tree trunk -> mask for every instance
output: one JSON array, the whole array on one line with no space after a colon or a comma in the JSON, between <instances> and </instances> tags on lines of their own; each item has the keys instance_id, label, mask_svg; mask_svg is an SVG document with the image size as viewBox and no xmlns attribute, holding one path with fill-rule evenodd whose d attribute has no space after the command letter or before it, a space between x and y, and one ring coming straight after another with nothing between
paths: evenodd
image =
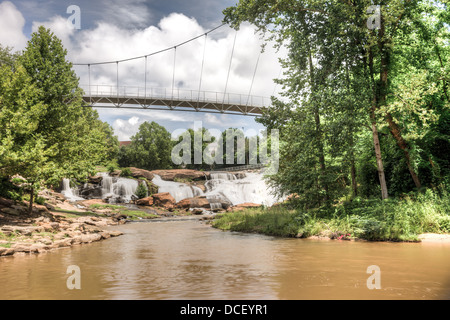
<instances>
[{"instance_id":1,"label":"tree trunk","mask_svg":"<svg viewBox=\"0 0 450 320\"><path fill-rule=\"evenodd\" d=\"M351 155L351 171L352 189L352 197L356 197L358 193L357 190L356 172L354 154L352 150Z\"/></svg>"},{"instance_id":2,"label":"tree trunk","mask_svg":"<svg viewBox=\"0 0 450 320\"><path fill-rule=\"evenodd\" d=\"M387 187L382 159L379 138L377 129L376 124L375 110L375 106L374 105L371 109L371 124L373 136L374 145L377 167L379 180L381 189L382 199L387 199L388 197L388 191Z\"/></svg>"},{"instance_id":3,"label":"tree trunk","mask_svg":"<svg viewBox=\"0 0 450 320\"><path fill-rule=\"evenodd\" d=\"M421 186L421 184L417 174L411 164L409 152L407 142L403 139L402 135L398 126L393 119L392 115L388 112L385 116L388 123L390 131L400 149L404 152L406 163L416 187L419 189ZM386 99L388 83L388 79L389 61L390 59L388 49L386 49L386 45L382 40L379 44L381 55L380 83L379 100L380 106L386 104ZM384 33L384 24L382 24L382 32L381 37Z\"/></svg>"},{"instance_id":4,"label":"tree trunk","mask_svg":"<svg viewBox=\"0 0 450 320\"><path fill-rule=\"evenodd\" d=\"M315 103L313 113L314 113L316 134L318 149L318 155L320 167L320 177L321 177L320 181L325 193L324 201L329 201L329 191L328 184L326 181L326 169L324 153L321 125L320 121L319 106ZM315 90L314 67L313 69L312 56L310 49L309 52L309 62L310 74L311 88L314 95Z\"/></svg>"},{"instance_id":5,"label":"tree trunk","mask_svg":"<svg viewBox=\"0 0 450 320\"><path fill-rule=\"evenodd\" d=\"M406 163L412 178L415 184L416 188L421 188L421 184L420 180L411 163L409 151L407 143L403 138L401 134L400 130L397 125L393 119L391 114L387 112L386 117L386 119L389 125L389 128L392 135L396 141L397 144L404 153Z\"/></svg>"},{"instance_id":6,"label":"tree trunk","mask_svg":"<svg viewBox=\"0 0 450 320\"><path fill-rule=\"evenodd\" d=\"M369 48L369 59L368 64L370 75L372 82L372 88L373 92L372 105L370 109L371 128L372 130L374 146L378 175L381 189L382 199L388 199L388 191L386 183L385 175L384 170L379 139L378 131L376 125L376 116L375 111L377 107L378 95L376 85L374 78L373 51Z\"/></svg>"}]
</instances>

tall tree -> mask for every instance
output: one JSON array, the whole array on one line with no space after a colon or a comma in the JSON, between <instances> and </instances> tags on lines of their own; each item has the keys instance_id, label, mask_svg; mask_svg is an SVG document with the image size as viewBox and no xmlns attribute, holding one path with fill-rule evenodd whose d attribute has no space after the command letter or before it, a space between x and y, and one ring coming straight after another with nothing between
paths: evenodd
<instances>
[{"instance_id":1,"label":"tall tree","mask_svg":"<svg viewBox=\"0 0 450 320\"><path fill-rule=\"evenodd\" d=\"M78 79L66 57L67 53L60 41L50 30L40 27L37 32L32 34L31 39L22 54L15 59L15 64L1 67L2 74L0 98L2 107L0 114L0 121L3 123L0 134L2 141L0 161L0 174L8 176L18 174L27 180L24 185L29 186L30 196L30 210L32 209L34 194L43 183L58 185L63 177L82 179L94 172L95 166L105 157L106 143L106 136L96 111L88 108L82 108L82 92L78 85Z\"/></svg>"},{"instance_id":2,"label":"tall tree","mask_svg":"<svg viewBox=\"0 0 450 320\"><path fill-rule=\"evenodd\" d=\"M144 122L139 126L139 130L131 139L131 145L121 148L121 158L118 163L122 166L133 166L148 170L163 169L168 169L172 168L171 152L173 145L171 138L171 135L166 129L155 122Z\"/></svg>"}]
</instances>

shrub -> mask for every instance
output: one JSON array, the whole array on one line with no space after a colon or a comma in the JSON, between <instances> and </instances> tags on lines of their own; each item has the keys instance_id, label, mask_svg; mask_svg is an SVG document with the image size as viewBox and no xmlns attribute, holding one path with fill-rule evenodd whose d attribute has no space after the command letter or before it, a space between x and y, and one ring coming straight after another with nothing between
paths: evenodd
<instances>
[{"instance_id":1,"label":"shrub","mask_svg":"<svg viewBox=\"0 0 450 320\"><path fill-rule=\"evenodd\" d=\"M128 177L128 178L132 177L132 173L130 169L131 168L126 167L128 168L123 168L121 172L121 176L124 177Z\"/></svg>"},{"instance_id":2,"label":"shrub","mask_svg":"<svg viewBox=\"0 0 450 320\"><path fill-rule=\"evenodd\" d=\"M139 183L135 193L138 198L140 199L144 198L148 196L148 189L146 183L143 181Z\"/></svg>"}]
</instances>

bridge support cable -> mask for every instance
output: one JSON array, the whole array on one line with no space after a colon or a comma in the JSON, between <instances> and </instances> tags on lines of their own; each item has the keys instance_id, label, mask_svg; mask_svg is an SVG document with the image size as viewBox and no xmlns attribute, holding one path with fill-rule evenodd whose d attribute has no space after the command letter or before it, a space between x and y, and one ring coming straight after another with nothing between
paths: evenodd
<instances>
[{"instance_id":1,"label":"bridge support cable","mask_svg":"<svg viewBox=\"0 0 450 320\"><path fill-rule=\"evenodd\" d=\"M119 92L119 63L120 62L116 61L116 76L117 92L117 106L119 106L119 95L120 97Z\"/></svg>"},{"instance_id":2,"label":"bridge support cable","mask_svg":"<svg viewBox=\"0 0 450 320\"><path fill-rule=\"evenodd\" d=\"M261 51L260 51L257 59L253 75L250 87L249 92L247 99L246 108L246 110L249 103L250 98L253 85L259 62L261 54Z\"/></svg>"},{"instance_id":3,"label":"bridge support cable","mask_svg":"<svg viewBox=\"0 0 450 320\"><path fill-rule=\"evenodd\" d=\"M207 40L207 34L206 32L205 37L203 49L203 53L201 66L199 84L198 95L196 111L198 111L199 107L200 97L201 88L203 71L204 65L205 56Z\"/></svg>"},{"instance_id":4,"label":"bridge support cable","mask_svg":"<svg viewBox=\"0 0 450 320\"><path fill-rule=\"evenodd\" d=\"M147 104L147 56L145 56L145 62L144 73L145 71L144 78L144 105L146 108Z\"/></svg>"},{"instance_id":5,"label":"bridge support cable","mask_svg":"<svg viewBox=\"0 0 450 320\"><path fill-rule=\"evenodd\" d=\"M91 86L91 67L89 63L88 66L88 83L89 89L88 87L89 97L89 104L92 105L92 101Z\"/></svg>"},{"instance_id":6,"label":"bridge support cable","mask_svg":"<svg viewBox=\"0 0 450 320\"><path fill-rule=\"evenodd\" d=\"M172 102L171 103L171 107L170 107L172 110L173 106L174 94L175 80L176 62L177 48L175 45L174 50L173 68L172 85L172 94L171 98Z\"/></svg>"},{"instance_id":7,"label":"bridge support cable","mask_svg":"<svg viewBox=\"0 0 450 320\"><path fill-rule=\"evenodd\" d=\"M237 35L237 31L236 29L231 53L229 66L227 75L225 87L223 100L222 105L222 110L223 112L224 103L225 105L225 100L227 89L229 78L230 73L231 69L232 61L233 58L236 41Z\"/></svg>"}]
</instances>

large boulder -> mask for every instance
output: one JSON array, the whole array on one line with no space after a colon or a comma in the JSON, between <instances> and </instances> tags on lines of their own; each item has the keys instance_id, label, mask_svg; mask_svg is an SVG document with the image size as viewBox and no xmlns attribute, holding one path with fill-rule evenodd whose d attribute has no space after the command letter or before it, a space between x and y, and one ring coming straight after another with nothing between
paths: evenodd
<instances>
[{"instance_id":1,"label":"large boulder","mask_svg":"<svg viewBox=\"0 0 450 320\"><path fill-rule=\"evenodd\" d=\"M177 203L176 205L178 208L182 208L186 209L191 208L210 208L210 204L208 200L205 196L199 196L201 197L187 198L182 200Z\"/></svg>"},{"instance_id":2,"label":"large boulder","mask_svg":"<svg viewBox=\"0 0 450 320\"><path fill-rule=\"evenodd\" d=\"M102 196L102 189L100 185L97 185L89 183L79 189L79 195L84 198L86 199L90 199L101 198Z\"/></svg>"},{"instance_id":3,"label":"large boulder","mask_svg":"<svg viewBox=\"0 0 450 320\"><path fill-rule=\"evenodd\" d=\"M0 206L5 207L12 207L10 206L14 205L14 201L12 200L1 197L0 198Z\"/></svg>"},{"instance_id":4,"label":"large boulder","mask_svg":"<svg viewBox=\"0 0 450 320\"><path fill-rule=\"evenodd\" d=\"M172 195L168 192L165 192L161 193L153 194L152 199L153 197L153 203L155 206L162 207L168 209L172 209L175 205L176 204L175 200Z\"/></svg>"},{"instance_id":5,"label":"large boulder","mask_svg":"<svg viewBox=\"0 0 450 320\"><path fill-rule=\"evenodd\" d=\"M154 202L153 197L151 196L148 197L136 200L136 204L138 205L147 206L152 206Z\"/></svg>"},{"instance_id":6,"label":"large boulder","mask_svg":"<svg viewBox=\"0 0 450 320\"><path fill-rule=\"evenodd\" d=\"M250 208L258 208L262 206L261 204L251 203L241 203L227 209L229 210L226 211L238 211Z\"/></svg>"},{"instance_id":7,"label":"large boulder","mask_svg":"<svg viewBox=\"0 0 450 320\"><path fill-rule=\"evenodd\" d=\"M147 170L137 168L133 167L131 167L129 168L134 178L144 178L150 181L152 180L154 176L153 173Z\"/></svg>"},{"instance_id":8,"label":"large boulder","mask_svg":"<svg viewBox=\"0 0 450 320\"><path fill-rule=\"evenodd\" d=\"M88 179L88 183L92 184L96 184L97 185L101 184L102 180L103 180L103 176L97 175L95 176L89 176Z\"/></svg>"},{"instance_id":9,"label":"large boulder","mask_svg":"<svg viewBox=\"0 0 450 320\"><path fill-rule=\"evenodd\" d=\"M169 181L173 181L177 179L182 180L203 180L209 178L209 172L206 172L188 169L172 169L170 170L154 170L150 172L157 175L158 175L164 180Z\"/></svg>"}]
</instances>

